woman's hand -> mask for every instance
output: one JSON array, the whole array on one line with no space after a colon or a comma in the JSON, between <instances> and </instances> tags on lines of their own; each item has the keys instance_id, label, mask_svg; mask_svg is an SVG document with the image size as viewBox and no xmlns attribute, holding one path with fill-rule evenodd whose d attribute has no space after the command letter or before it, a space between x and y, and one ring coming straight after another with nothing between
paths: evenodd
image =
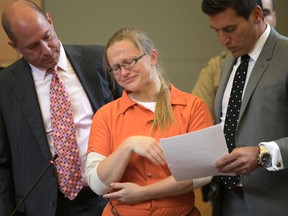
<instances>
[{"instance_id":1,"label":"woman's hand","mask_svg":"<svg viewBox=\"0 0 288 216\"><path fill-rule=\"evenodd\" d=\"M104 195L103 197L111 199L115 199L119 201L120 202L130 204L142 202L146 200L144 193L145 193L144 187L142 187L134 183L111 183L110 186L112 188L117 191L115 192L109 193Z\"/></svg>"},{"instance_id":2,"label":"woman's hand","mask_svg":"<svg viewBox=\"0 0 288 216\"><path fill-rule=\"evenodd\" d=\"M164 165L165 163L163 152L160 145L158 141L151 137L147 136L130 136L125 140L123 144L129 146L133 152L137 154L147 158L152 162L156 164Z\"/></svg>"}]
</instances>

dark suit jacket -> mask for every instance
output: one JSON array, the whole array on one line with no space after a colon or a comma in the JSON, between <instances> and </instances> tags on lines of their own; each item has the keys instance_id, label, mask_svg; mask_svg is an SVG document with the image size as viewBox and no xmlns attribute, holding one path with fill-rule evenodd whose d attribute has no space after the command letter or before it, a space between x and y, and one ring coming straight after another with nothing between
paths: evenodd
<instances>
[{"instance_id":1,"label":"dark suit jacket","mask_svg":"<svg viewBox=\"0 0 288 216\"><path fill-rule=\"evenodd\" d=\"M40 109L29 64L22 58L0 72L0 78L0 215L5 216L9 214L15 206L23 197L31 187L33 183L48 164L51 157ZM64 46L65 52L87 95L93 108L94 112L103 105L120 96L121 92L120 88L116 86L116 92L113 96L111 82L107 78L103 69L103 46L71 46ZM50 216L55 215L57 198L57 182L54 167L51 167L34 189L20 209L20 211L32 216Z\"/></svg>"},{"instance_id":2,"label":"dark suit jacket","mask_svg":"<svg viewBox=\"0 0 288 216\"><path fill-rule=\"evenodd\" d=\"M261 142L275 141L279 145L285 169L278 171L268 171L263 168L258 168L249 174L241 176L246 202L251 215L271 216L272 215L287 215L288 209L288 189L287 185L288 181L288 89L288 38L281 36L273 28L254 66L244 94L243 100L240 111L239 120L236 136L236 147L247 146L256 146ZM215 115L216 123L220 122L221 109L222 100L226 85L235 61L234 57L230 56L225 59L222 65L221 72L221 79L215 102Z\"/></svg>"}]
</instances>

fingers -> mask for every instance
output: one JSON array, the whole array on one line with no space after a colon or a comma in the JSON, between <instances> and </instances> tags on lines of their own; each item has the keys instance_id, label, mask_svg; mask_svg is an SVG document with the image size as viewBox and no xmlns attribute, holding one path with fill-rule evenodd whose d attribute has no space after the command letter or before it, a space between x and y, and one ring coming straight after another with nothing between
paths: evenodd
<instances>
[{"instance_id":1,"label":"fingers","mask_svg":"<svg viewBox=\"0 0 288 216\"><path fill-rule=\"evenodd\" d=\"M103 195L104 198L113 199L118 199L116 200L120 199L121 196L119 195L120 193L120 191L115 191L117 192L113 192Z\"/></svg>"},{"instance_id":2,"label":"fingers","mask_svg":"<svg viewBox=\"0 0 288 216\"><path fill-rule=\"evenodd\" d=\"M114 182L110 184L110 187L116 190L117 189L123 189L125 185L125 183L116 183Z\"/></svg>"},{"instance_id":3,"label":"fingers","mask_svg":"<svg viewBox=\"0 0 288 216\"><path fill-rule=\"evenodd\" d=\"M229 154L227 155L226 155L221 158L215 162L215 166L217 169L221 169L226 166L230 164L230 163L234 161L231 159L231 155Z\"/></svg>"},{"instance_id":4,"label":"fingers","mask_svg":"<svg viewBox=\"0 0 288 216\"><path fill-rule=\"evenodd\" d=\"M116 192L112 192L104 195L102 196L106 198L119 199L121 196L121 189L125 188L124 187L124 184L122 183L111 183L110 186L112 188L117 191Z\"/></svg>"},{"instance_id":5,"label":"fingers","mask_svg":"<svg viewBox=\"0 0 288 216\"><path fill-rule=\"evenodd\" d=\"M162 149L160 146L159 142L153 138L148 136L132 136L128 138L126 142L129 142L129 144L131 147L133 152L147 158L152 162L156 164L164 165L165 163L165 161Z\"/></svg>"},{"instance_id":6,"label":"fingers","mask_svg":"<svg viewBox=\"0 0 288 216\"><path fill-rule=\"evenodd\" d=\"M236 148L229 154L224 156L215 162L215 166L219 171L220 172L227 173L246 174L257 168L257 151L254 151L255 147L239 147L241 148Z\"/></svg>"},{"instance_id":7,"label":"fingers","mask_svg":"<svg viewBox=\"0 0 288 216\"><path fill-rule=\"evenodd\" d=\"M238 165L236 161L237 160L230 159L226 159L226 158L222 160L218 160L216 165L216 163L215 162L215 167L220 171L218 172L229 173L234 172Z\"/></svg>"},{"instance_id":8,"label":"fingers","mask_svg":"<svg viewBox=\"0 0 288 216\"><path fill-rule=\"evenodd\" d=\"M165 165L165 161L162 149L157 145L155 146L153 146L153 148L148 150L147 157L149 160L155 164Z\"/></svg>"},{"instance_id":9,"label":"fingers","mask_svg":"<svg viewBox=\"0 0 288 216\"><path fill-rule=\"evenodd\" d=\"M116 184L115 182L110 184L110 188L111 186L115 192L112 192L103 196L106 198L112 199L116 199L119 201L123 203L131 203L129 204L140 202L143 198L143 196L141 194L141 187L138 185L134 183L127 183L129 182L121 183L117 182Z\"/></svg>"}]
</instances>

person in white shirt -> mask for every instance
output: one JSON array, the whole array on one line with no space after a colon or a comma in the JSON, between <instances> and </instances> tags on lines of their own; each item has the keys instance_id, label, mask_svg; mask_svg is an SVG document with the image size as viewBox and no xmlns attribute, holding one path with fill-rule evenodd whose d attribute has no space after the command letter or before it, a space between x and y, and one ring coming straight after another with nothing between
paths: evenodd
<instances>
[{"instance_id":1,"label":"person in white shirt","mask_svg":"<svg viewBox=\"0 0 288 216\"><path fill-rule=\"evenodd\" d=\"M91 123L94 113L103 105L120 96L122 92L120 88L112 89L113 84L103 70L102 64L104 46L87 46L65 45L60 42L54 29L51 14L45 13L31 1L19 0L11 2L4 11L2 18L2 24L10 40L8 43L17 51L22 54L22 58L1 71L0 78L0 216L9 215L24 198L33 184L55 154L52 132L50 110L50 85L53 75L46 73L46 69L57 67L59 76L65 86L71 101L75 127L77 144L80 158L83 183L83 188L74 199L70 200L58 189L56 169L52 166L48 169L24 202L18 209L16 214L34 216L76 216L101 215L107 200L91 191L83 176L84 168L86 164L86 154ZM62 159L66 160L70 156L66 154Z\"/></svg>"}]
</instances>

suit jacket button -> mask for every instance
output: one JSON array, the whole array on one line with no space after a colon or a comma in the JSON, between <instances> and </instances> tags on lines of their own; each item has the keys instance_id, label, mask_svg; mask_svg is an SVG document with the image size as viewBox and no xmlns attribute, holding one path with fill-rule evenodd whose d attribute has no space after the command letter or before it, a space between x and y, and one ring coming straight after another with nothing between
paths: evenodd
<instances>
[{"instance_id":1,"label":"suit jacket button","mask_svg":"<svg viewBox=\"0 0 288 216\"><path fill-rule=\"evenodd\" d=\"M55 202L54 201L50 201L50 207L54 207L55 206Z\"/></svg>"},{"instance_id":2,"label":"suit jacket button","mask_svg":"<svg viewBox=\"0 0 288 216\"><path fill-rule=\"evenodd\" d=\"M51 172L52 177L56 177L56 174L54 170Z\"/></svg>"}]
</instances>

